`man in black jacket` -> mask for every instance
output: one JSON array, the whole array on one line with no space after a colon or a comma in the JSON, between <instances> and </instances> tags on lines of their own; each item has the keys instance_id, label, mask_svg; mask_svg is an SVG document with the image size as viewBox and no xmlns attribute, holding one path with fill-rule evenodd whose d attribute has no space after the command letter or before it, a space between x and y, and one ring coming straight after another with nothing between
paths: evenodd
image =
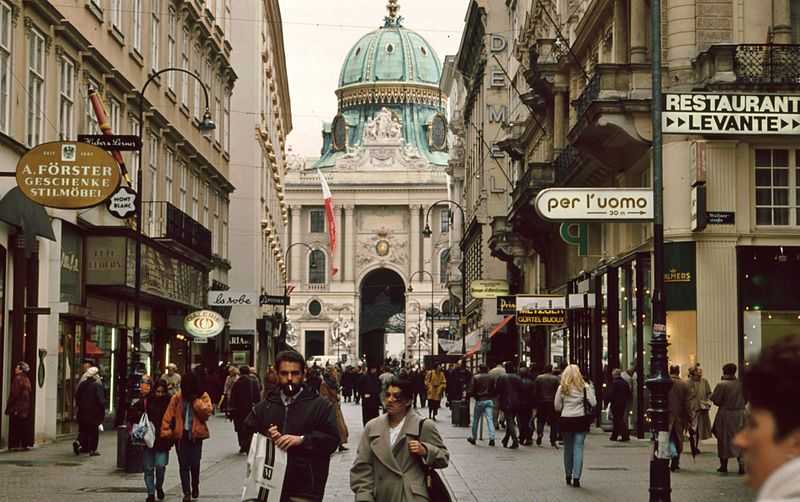
<instances>
[{"instance_id":1,"label":"man in black jacket","mask_svg":"<svg viewBox=\"0 0 800 502\"><path fill-rule=\"evenodd\" d=\"M615 441L619 438L622 442L630 441L630 436L627 421L626 410L632 395L630 387L626 381L622 378L620 369L614 369L612 373L612 381L607 399L610 404L613 423L613 430L609 440Z\"/></svg>"},{"instance_id":2,"label":"man in black jacket","mask_svg":"<svg viewBox=\"0 0 800 502\"><path fill-rule=\"evenodd\" d=\"M245 422L248 427L271 438L277 447L287 451L288 461L282 491L282 500L290 500L294 502L319 502L323 500L329 469L330 456L337 448L340 441L335 412L332 404L318 395L303 383L306 368L303 356L294 351L282 351L276 357L276 366L280 386L255 407Z\"/></svg>"},{"instance_id":3,"label":"man in black jacket","mask_svg":"<svg viewBox=\"0 0 800 502\"><path fill-rule=\"evenodd\" d=\"M519 444L515 420L521 407L522 391L522 381L514 371L512 363L509 363L506 368L506 373L498 376L496 383L496 391L498 395L498 402L500 409L503 413L506 421L506 432L502 442L503 446L512 449L518 448ZM512 445L508 445L509 438L512 440Z\"/></svg>"},{"instance_id":4,"label":"man in black jacket","mask_svg":"<svg viewBox=\"0 0 800 502\"><path fill-rule=\"evenodd\" d=\"M529 446L532 445L533 429L531 424L532 420L533 410L536 405L535 387L533 376L529 368L522 366L519 371L519 376L521 380L521 393L520 408L517 416L520 430L519 435L520 444Z\"/></svg>"},{"instance_id":5,"label":"man in black jacket","mask_svg":"<svg viewBox=\"0 0 800 502\"><path fill-rule=\"evenodd\" d=\"M362 401L362 421L364 425L373 418L377 417L380 413L379 408L381 401L382 386L377 373L377 368L371 363L367 372L363 375L359 382L359 390Z\"/></svg>"},{"instance_id":6,"label":"man in black jacket","mask_svg":"<svg viewBox=\"0 0 800 502\"><path fill-rule=\"evenodd\" d=\"M251 372L249 366L244 365L239 368L240 374L239 378L232 387L230 395L229 414L233 420L238 439L240 449L239 453L248 453L252 439L253 431L244 425L244 421L250 413L253 407L260 399L260 387L257 379Z\"/></svg>"},{"instance_id":7,"label":"man in black jacket","mask_svg":"<svg viewBox=\"0 0 800 502\"><path fill-rule=\"evenodd\" d=\"M557 417L554 408L554 401L555 395L560 384L560 379L556 374L551 364L546 365L543 373L537 376L534 382L534 390L537 400L537 406L536 427L537 437L536 441L537 445L541 445L545 422L549 425L550 431L550 442L552 446L557 448L556 438L558 433L557 424Z\"/></svg>"}]
</instances>

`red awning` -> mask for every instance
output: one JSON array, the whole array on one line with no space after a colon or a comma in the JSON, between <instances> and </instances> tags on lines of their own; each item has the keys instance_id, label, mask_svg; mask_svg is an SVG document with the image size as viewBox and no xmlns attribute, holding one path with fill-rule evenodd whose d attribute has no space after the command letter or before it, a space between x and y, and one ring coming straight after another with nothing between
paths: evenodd
<instances>
[{"instance_id":1,"label":"red awning","mask_svg":"<svg viewBox=\"0 0 800 502\"><path fill-rule=\"evenodd\" d=\"M499 323L494 327L489 336L490 338L494 336L507 324L516 316L510 315L512 316L507 316ZM469 349L465 355L465 358L468 358L472 356L479 350L481 346L482 340L479 339L474 346Z\"/></svg>"},{"instance_id":2,"label":"red awning","mask_svg":"<svg viewBox=\"0 0 800 502\"><path fill-rule=\"evenodd\" d=\"M104 356L104 351L98 347L96 343L91 340L86 340L86 356Z\"/></svg>"}]
</instances>

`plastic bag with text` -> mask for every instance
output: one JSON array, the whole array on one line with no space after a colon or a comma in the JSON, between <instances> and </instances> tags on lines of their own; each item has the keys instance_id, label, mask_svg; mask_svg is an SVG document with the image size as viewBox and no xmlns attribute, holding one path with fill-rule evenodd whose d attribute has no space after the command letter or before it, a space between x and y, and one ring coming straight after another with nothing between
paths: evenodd
<instances>
[{"instance_id":1,"label":"plastic bag with text","mask_svg":"<svg viewBox=\"0 0 800 502\"><path fill-rule=\"evenodd\" d=\"M272 440L261 434L254 434L252 439L248 456L246 476L241 498L243 502L279 502L281 498L281 493L287 465L287 455L285 451L276 447Z\"/></svg>"}]
</instances>

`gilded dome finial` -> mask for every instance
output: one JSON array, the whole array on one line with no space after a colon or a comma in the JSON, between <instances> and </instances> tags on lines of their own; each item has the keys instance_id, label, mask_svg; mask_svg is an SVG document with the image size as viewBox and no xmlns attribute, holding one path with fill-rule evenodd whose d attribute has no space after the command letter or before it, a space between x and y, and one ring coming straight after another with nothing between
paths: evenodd
<instances>
[{"instance_id":1,"label":"gilded dome finial","mask_svg":"<svg viewBox=\"0 0 800 502\"><path fill-rule=\"evenodd\" d=\"M388 0L386 7L388 11L388 15L384 19L385 22L384 27L399 27L403 17L397 15L397 13L400 8L398 4L398 0Z\"/></svg>"}]
</instances>

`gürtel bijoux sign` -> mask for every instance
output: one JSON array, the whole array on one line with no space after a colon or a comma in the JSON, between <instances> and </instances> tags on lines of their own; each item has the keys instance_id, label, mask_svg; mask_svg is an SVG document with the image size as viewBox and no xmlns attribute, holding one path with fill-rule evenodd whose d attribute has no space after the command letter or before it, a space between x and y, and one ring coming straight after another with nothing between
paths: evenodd
<instances>
[{"instance_id":1,"label":"g\u00fcrtel bijoux sign","mask_svg":"<svg viewBox=\"0 0 800 502\"><path fill-rule=\"evenodd\" d=\"M210 338L216 336L221 333L225 326L225 318L217 312L206 310L200 310L191 313L186 316L184 320L184 328L189 334L196 338Z\"/></svg>"},{"instance_id":2,"label":"g\u00fcrtel bijoux sign","mask_svg":"<svg viewBox=\"0 0 800 502\"><path fill-rule=\"evenodd\" d=\"M535 199L535 208L537 212L543 219L554 221L648 221L653 219L653 193L651 189L635 188L549 188L541 191Z\"/></svg>"},{"instance_id":3,"label":"g\u00fcrtel bijoux sign","mask_svg":"<svg viewBox=\"0 0 800 502\"><path fill-rule=\"evenodd\" d=\"M17 182L24 195L33 201L43 206L61 209L78 209L96 206L109 198L119 185L121 176L119 166L112 156L100 148L85 143L73 142L51 142L38 145L23 155L17 164L16 175Z\"/></svg>"}]
</instances>

